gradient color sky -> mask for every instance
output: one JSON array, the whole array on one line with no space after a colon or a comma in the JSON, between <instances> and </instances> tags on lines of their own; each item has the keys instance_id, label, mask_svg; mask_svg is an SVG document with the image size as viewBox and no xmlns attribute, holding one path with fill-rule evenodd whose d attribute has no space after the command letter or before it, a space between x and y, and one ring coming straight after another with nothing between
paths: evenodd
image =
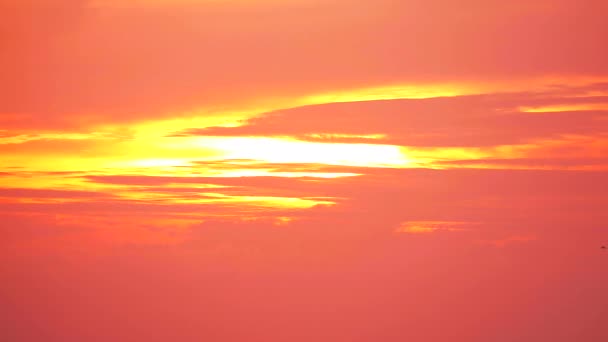
<instances>
[{"instance_id":1,"label":"gradient color sky","mask_svg":"<svg viewBox=\"0 0 608 342\"><path fill-rule=\"evenodd\" d=\"M608 342L608 249L608 175L608 2L589 0L462 0L0 0L0 341L143 341L274 342L511 341Z\"/></svg>"}]
</instances>

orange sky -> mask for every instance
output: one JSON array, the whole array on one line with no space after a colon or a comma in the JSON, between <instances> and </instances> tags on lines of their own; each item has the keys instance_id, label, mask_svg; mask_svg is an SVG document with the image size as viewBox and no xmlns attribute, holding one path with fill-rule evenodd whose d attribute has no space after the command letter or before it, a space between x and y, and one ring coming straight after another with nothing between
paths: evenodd
<instances>
[{"instance_id":1,"label":"orange sky","mask_svg":"<svg viewBox=\"0 0 608 342\"><path fill-rule=\"evenodd\" d=\"M591 0L484 1L401 0L0 0L0 318L0 341L279 341L360 342L423 341L608 341L608 253L599 247L608 243L608 91L607 2Z\"/></svg>"}]
</instances>

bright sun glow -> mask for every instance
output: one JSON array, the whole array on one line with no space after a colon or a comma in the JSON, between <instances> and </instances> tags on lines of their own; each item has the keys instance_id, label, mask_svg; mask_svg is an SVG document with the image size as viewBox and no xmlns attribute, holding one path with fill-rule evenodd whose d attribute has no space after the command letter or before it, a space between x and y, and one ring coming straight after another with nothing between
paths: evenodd
<instances>
[{"instance_id":1,"label":"bright sun glow","mask_svg":"<svg viewBox=\"0 0 608 342\"><path fill-rule=\"evenodd\" d=\"M287 139L269 138L239 137L221 138L195 137L186 139L179 143L193 146L210 147L221 151L225 159L248 159L274 163L306 163L353 166L396 167L405 167L411 162L402 152L398 146L386 145L364 144L322 143L300 141Z\"/></svg>"}]
</instances>

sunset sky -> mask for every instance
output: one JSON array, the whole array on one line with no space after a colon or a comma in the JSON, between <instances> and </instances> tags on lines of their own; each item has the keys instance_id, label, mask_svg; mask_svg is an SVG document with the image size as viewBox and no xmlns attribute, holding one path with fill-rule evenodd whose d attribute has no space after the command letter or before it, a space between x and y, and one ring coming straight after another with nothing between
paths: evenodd
<instances>
[{"instance_id":1,"label":"sunset sky","mask_svg":"<svg viewBox=\"0 0 608 342\"><path fill-rule=\"evenodd\" d=\"M166 341L243 342L574 342L608 342L608 248L608 196L608 1L596 0L0 0L0 340L10 342Z\"/></svg>"}]
</instances>

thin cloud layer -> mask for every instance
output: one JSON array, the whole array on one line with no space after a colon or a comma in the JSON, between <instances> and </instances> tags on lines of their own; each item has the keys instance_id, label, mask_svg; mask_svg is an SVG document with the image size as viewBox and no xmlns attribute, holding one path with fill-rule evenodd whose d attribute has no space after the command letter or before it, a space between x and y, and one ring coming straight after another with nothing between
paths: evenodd
<instances>
[{"instance_id":1,"label":"thin cloud layer","mask_svg":"<svg viewBox=\"0 0 608 342\"><path fill-rule=\"evenodd\" d=\"M296 108L270 112L249 120L239 127L212 127L200 129L192 129L177 133L178 136L196 135L221 136L292 136L302 140L344 142L369 142L371 138L364 136L374 134L373 142L406 146L483 146L519 144L541 139L549 139L567 135L603 135L608 133L607 111L593 109L585 110L585 104L592 108L595 103L608 104L608 96L583 96L590 89L606 91L605 83L567 90L556 88L552 91L528 93L512 93L415 99L337 103ZM553 108L570 105L581 105L579 110L557 110ZM532 114L525 108L536 108Z\"/></svg>"},{"instance_id":2,"label":"thin cloud layer","mask_svg":"<svg viewBox=\"0 0 608 342\"><path fill-rule=\"evenodd\" d=\"M255 108L272 106L271 100L340 90L382 85L503 80L525 82L528 78L549 76L606 77L608 73L604 62L608 57L603 39L606 33L603 14L606 8L603 1L589 1L577 6L571 1L512 2L508 4L468 1L457 5L444 1L377 1L372 4L367 1L265 2L177 2L160 7L153 1L139 1L120 6L105 6L85 0L35 1L3 3L3 34L6 44L0 65L3 75L1 113L11 127L58 129L65 127L76 129L92 125L175 116L197 109L208 110Z\"/></svg>"}]
</instances>

